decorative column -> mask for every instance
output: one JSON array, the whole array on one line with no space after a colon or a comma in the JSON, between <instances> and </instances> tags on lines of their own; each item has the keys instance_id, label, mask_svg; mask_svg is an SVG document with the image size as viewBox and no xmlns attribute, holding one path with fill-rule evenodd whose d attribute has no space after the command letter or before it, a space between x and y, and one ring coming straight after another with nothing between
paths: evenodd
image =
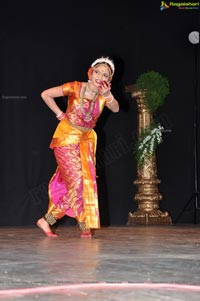
<instances>
[{"instance_id":1,"label":"decorative column","mask_svg":"<svg viewBox=\"0 0 200 301\"><path fill-rule=\"evenodd\" d=\"M162 224L166 224L168 225L172 223L171 219L167 212L162 212L159 208L159 203L163 196L159 193L157 185L161 182L157 177L157 170L156 157L155 155L150 158L146 159L141 167L137 166L137 179L133 183L138 186L138 191L133 199L138 203L138 208L136 212L133 213L129 212L128 219L128 225L139 224L147 225ZM140 134L142 130L149 127L151 123L153 118L151 113L146 106L142 94L138 91L134 91L133 86L130 86L126 88L128 92L131 92L131 96L136 99L137 103L138 113L138 134Z\"/></svg>"}]
</instances>

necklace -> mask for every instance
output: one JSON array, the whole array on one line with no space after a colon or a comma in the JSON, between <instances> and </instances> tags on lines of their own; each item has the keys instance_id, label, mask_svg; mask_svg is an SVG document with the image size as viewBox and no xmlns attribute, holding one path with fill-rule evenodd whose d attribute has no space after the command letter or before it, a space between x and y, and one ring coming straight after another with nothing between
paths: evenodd
<instances>
[{"instance_id":1,"label":"necklace","mask_svg":"<svg viewBox=\"0 0 200 301\"><path fill-rule=\"evenodd\" d=\"M81 94L80 107L82 113L85 117L84 116L84 120L88 122L91 121L92 118L91 113L93 109L94 105L95 102L98 94L98 92L95 93L94 97L90 103L89 108L88 112L87 110L86 112L84 106L83 101L85 94L87 86L85 85Z\"/></svg>"}]
</instances>

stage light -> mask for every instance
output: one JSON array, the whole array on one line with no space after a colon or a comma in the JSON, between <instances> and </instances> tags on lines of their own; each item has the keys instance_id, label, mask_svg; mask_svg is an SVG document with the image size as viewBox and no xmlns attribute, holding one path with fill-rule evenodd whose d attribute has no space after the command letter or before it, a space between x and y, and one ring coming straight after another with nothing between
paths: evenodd
<instances>
[{"instance_id":1,"label":"stage light","mask_svg":"<svg viewBox=\"0 0 200 301\"><path fill-rule=\"evenodd\" d=\"M192 31L188 36L189 41L193 44L198 44L199 42L199 32L197 31Z\"/></svg>"},{"instance_id":2,"label":"stage light","mask_svg":"<svg viewBox=\"0 0 200 301\"><path fill-rule=\"evenodd\" d=\"M193 44L194 49L194 77L193 75L194 81L194 119L193 123L194 137L194 151L193 149L194 157L194 190L191 196L178 216L175 220L176 224L183 213L184 213L191 203L193 204L194 214L194 224L198 223L197 222L197 211L200 210L200 202L199 181L199 173L198 162L199 162L198 155L198 146L199 142L198 141L199 135L198 131L199 127L198 122L199 122L198 111L198 97L199 99L198 92L199 91L198 84L198 67L199 39L199 32L197 31L193 31L189 33L188 38L191 44Z\"/></svg>"}]
</instances>

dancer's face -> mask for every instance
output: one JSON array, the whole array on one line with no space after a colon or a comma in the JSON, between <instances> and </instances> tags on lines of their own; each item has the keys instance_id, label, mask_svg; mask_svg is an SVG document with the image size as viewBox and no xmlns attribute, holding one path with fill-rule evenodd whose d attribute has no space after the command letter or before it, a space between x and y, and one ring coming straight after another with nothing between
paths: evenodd
<instances>
[{"instance_id":1,"label":"dancer's face","mask_svg":"<svg viewBox=\"0 0 200 301\"><path fill-rule=\"evenodd\" d=\"M94 69L92 70L90 79L93 85L98 86L104 81L109 83L111 78L111 74L109 68L104 64L100 64L92 68Z\"/></svg>"}]
</instances>

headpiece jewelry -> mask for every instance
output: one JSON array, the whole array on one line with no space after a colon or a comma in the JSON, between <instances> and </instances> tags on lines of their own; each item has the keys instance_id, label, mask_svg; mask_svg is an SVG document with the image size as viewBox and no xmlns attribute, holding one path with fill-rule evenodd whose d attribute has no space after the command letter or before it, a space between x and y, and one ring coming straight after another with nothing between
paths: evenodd
<instances>
[{"instance_id":1,"label":"headpiece jewelry","mask_svg":"<svg viewBox=\"0 0 200 301\"><path fill-rule=\"evenodd\" d=\"M97 59L92 63L91 67L93 67L98 64L100 64L107 63L105 64L109 65L110 68L112 72L112 76L114 74L115 68L113 61L108 57L102 57Z\"/></svg>"}]
</instances>

